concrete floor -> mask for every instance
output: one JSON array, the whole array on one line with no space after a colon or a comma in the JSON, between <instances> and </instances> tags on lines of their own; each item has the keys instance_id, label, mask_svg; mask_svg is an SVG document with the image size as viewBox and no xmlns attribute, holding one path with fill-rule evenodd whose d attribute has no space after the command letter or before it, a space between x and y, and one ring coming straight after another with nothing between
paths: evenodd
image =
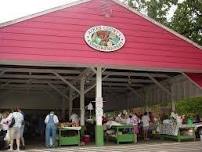
<instances>
[{"instance_id":1,"label":"concrete floor","mask_svg":"<svg viewBox=\"0 0 202 152\"><path fill-rule=\"evenodd\" d=\"M59 148L51 149L47 149L43 147L34 148L28 147L26 150L26 152L70 152L202 152L202 143L201 141L197 141L195 142L170 142L152 143L148 143L132 144L108 145L101 147L92 146L88 146L74 147L70 146Z\"/></svg>"}]
</instances>

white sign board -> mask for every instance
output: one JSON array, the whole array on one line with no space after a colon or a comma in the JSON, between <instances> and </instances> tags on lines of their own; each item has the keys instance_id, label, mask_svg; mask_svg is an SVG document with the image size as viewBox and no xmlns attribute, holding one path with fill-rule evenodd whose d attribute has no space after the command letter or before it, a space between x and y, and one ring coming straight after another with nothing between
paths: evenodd
<instances>
[{"instance_id":1,"label":"white sign board","mask_svg":"<svg viewBox=\"0 0 202 152\"><path fill-rule=\"evenodd\" d=\"M86 31L85 36L85 40L88 45L93 48L100 51L106 52L110 52L115 51L121 48L125 43L125 38L123 34L117 29L113 27L107 26L94 26Z\"/></svg>"}]
</instances>

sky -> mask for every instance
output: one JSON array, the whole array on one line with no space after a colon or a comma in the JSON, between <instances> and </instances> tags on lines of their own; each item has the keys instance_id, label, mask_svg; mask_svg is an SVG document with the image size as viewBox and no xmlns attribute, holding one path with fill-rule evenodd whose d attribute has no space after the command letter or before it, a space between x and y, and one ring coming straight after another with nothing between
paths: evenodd
<instances>
[{"instance_id":1,"label":"sky","mask_svg":"<svg viewBox=\"0 0 202 152\"><path fill-rule=\"evenodd\" d=\"M80 1L78 0L0 0L0 23L2 23L13 20L19 18L29 15L37 13L45 10L59 6L70 3L76 1ZM168 19L172 16L176 8L176 6L173 6L169 12L168 17ZM185 0L180 0L180 2L183 1ZM122 0L121 0L119 1L124 1Z\"/></svg>"},{"instance_id":2,"label":"sky","mask_svg":"<svg viewBox=\"0 0 202 152\"><path fill-rule=\"evenodd\" d=\"M25 16L29 15L46 10L52 8L66 4L76 1L79 1L77 0L0 0L0 23L2 23L15 19Z\"/></svg>"}]
</instances>

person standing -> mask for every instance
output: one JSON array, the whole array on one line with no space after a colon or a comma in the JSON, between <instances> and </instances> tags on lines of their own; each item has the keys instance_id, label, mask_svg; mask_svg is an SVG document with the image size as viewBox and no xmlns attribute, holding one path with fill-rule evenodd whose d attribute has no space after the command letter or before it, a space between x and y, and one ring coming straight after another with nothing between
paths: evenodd
<instances>
[{"instance_id":1,"label":"person standing","mask_svg":"<svg viewBox=\"0 0 202 152\"><path fill-rule=\"evenodd\" d=\"M4 146L2 147L7 149L8 147L8 141L10 140L9 135L8 128L9 130L9 121L8 123L7 118L9 114L8 112L4 112L3 115L2 119L0 123L1 126L2 124L2 132L4 140L5 141L3 145ZM1 146L0 149L2 148Z\"/></svg>"},{"instance_id":2,"label":"person standing","mask_svg":"<svg viewBox=\"0 0 202 152\"><path fill-rule=\"evenodd\" d=\"M72 124L72 126L77 127L79 126L79 116L75 113L74 113L70 116L70 120Z\"/></svg>"},{"instance_id":3,"label":"person standing","mask_svg":"<svg viewBox=\"0 0 202 152\"><path fill-rule=\"evenodd\" d=\"M22 149L25 149L25 145L24 134L24 130L25 124L24 113L20 110L22 109L18 108L18 112L20 112L23 116L23 120L20 130L20 140L22 144Z\"/></svg>"},{"instance_id":4,"label":"person standing","mask_svg":"<svg viewBox=\"0 0 202 152\"><path fill-rule=\"evenodd\" d=\"M143 130L144 140L149 140L148 137L148 132L150 119L147 112L146 111L142 117Z\"/></svg>"},{"instance_id":5,"label":"person standing","mask_svg":"<svg viewBox=\"0 0 202 152\"><path fill-rule=\"evenodd\" d=\"M11 143L10 150L13 151L13 144L15 139L16 139L17 149L17 151L20 151L20 145L21 131L21 127L24 120L24 119L23 115L19 112L18 111L17 107L12 114L12 119L16 120L15 121L14 125L11 127L10 125L10 137ZM12 123L12 120L11 121Z\"/></svg>"},{"instance_id":6,"label":"person standing","mask_svg":"<svg viewBox=\"0 0 202 152\"><path fill-rule=\"evenodd\" d=\"M55 145L56 135L57 124L59 123L58 117L55 115L53 111L52 111L46 116L45 121L46 126L45 135L45 139L46 147L50 147L49 148L54 146Z\"/></svg>"},{"instance_id":7,"label":"person standing","mask_svg":"<svg viewBox=\"0 0 202 152\"><path fill-rule=\"evenodd\" d=\"M133 130L134 128L134 133L138 135L139 133L139 128L138 123L139 125L140 121L137 114L135 112L133 116L132 115L133 123L133 128L134 126Z\"/></svg>"}]
</instances>

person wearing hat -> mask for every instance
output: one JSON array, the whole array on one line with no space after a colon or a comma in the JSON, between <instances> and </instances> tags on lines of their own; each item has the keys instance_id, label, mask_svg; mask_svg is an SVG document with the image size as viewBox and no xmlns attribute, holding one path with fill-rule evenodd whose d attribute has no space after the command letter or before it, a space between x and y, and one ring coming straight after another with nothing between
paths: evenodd
<instances>
[{"instance_id":1,"label":"person wearing hat","mask_svg":"<svg viewBox=\"0 0 202 152\"><path fill-rule=\"evenodd\" d=\"M52 111L46 116L45 120L46 128L45 133L45 137L46 147L50 147L49 148L54 146L55 145L56 135L57 124L59 123L58 117L55 115L53 111Z\"/></svg>"}]
</instances>

